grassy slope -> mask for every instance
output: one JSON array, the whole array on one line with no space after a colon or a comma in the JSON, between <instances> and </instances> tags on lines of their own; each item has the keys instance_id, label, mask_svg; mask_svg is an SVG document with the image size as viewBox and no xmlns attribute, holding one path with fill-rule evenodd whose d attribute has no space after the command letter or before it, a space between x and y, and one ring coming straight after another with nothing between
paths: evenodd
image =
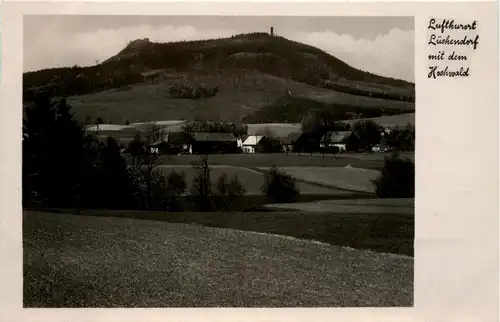
<instances>
[{"instance_id":1,"label":"grassy slope","mask_svg":"<svg viewBox=\"0 0 500 322\"><path fill-rule=\"evenodd\" d=\"M327 110L332 112L339 111L345 114L350 113L363 113L369 116L383 115L383 113L396 114L413 112L415 107L414 103L398 101L394 101L353 95L331 91L328 93L310 93L301 97L280 98L273 103L264 107L245 117L243 121L247 123L253 123L278 122L285 123L300 122L302 118L315 113L321 110Z\"/></svg>"},{"instance_id":2,"label":"grassy slope","mask_svg":"<svg viewBox=\"0 0 500 322\"><path fill-rule=\"evenodd\" d=\"M192 120L196 119L209 120L223 120L237 122L246 117L245 121L264 120L271 118L271 120L297 122L302 116L319 109L333 109L342 107L329 106L332 104L357 106L367 108L378 108L397 109L402 111L415 109L414 103L379 99L348 94L311 86L303 83L255 72L241 72L237 73L193 75L185 79L168 79L157 84L136 84L125 90L111 90L84 95L70 97L69 101L78 119L84 120L87 115L94 118L100 116L115 123L122 124L127 120L131 122L176 119ZM196 100L188 99L172 98L167 91L174 84L181 84L195 86L213 86L217 84L220 90L215 96ZM303 99L292 106L274 104L282 97L288 87L293 95Z\"/></svg>"},{"instance_id":3,"label":"grassy slope","mask_svg":"<svg viewBox=\"0 0 500 322\"><path fill-rule=\"evenodd\" d=\"M359 119L362 120L371 120L375 122L380 125L385 126L392 127L396 126L403 127L409 124L415 125L415 113L405 113L403 114L377 117L373 118ZM360 120L348 120L344 122L352 124L355 122Z\"/></svg>"},{"instance_id":4,"label":"grassy slope","mask_svg":"<svg viewBox=\"0 0 500 322\"><path fill-rule=\"evenodd\" d=\"M149 307L238 306L251 307L312 306L411 306L413 302L413 258L363 251L232 230L150 221L25 212L23 223L24 281L24 307ZM341 228L346 232L344 220Z\"/></svg>"}]
</instances>

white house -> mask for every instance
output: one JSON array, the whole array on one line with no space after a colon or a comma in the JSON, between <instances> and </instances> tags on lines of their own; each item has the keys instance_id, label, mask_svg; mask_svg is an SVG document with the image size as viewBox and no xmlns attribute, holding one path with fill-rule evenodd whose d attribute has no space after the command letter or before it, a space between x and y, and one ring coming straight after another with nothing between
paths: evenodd
<instances>
[{"instance_id":1,"label":"white house","mask_svg":"<svg viewBox=\"0 0 500 322\"><path fill-rule=\"evenodd\" d=\"M255 135L249 135L242 143L242 147L243 153L254 153L256 152L256 148L259 143L264 137L265 136Z\"/></svg>"}]
</instances>

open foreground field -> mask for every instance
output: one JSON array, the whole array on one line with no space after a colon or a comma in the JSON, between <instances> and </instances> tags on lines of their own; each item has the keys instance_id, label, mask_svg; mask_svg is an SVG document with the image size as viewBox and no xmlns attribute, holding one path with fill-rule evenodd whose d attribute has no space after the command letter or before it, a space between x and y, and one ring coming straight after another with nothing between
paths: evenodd
<instances>
[{"instance_id":1,"label":"open foreground field","mask_svg":"<svg viewBox=\"0 0 500 322\"><path fill-rule=\"evenodd\" d=\"M265 234L157 221L33 212L25 212L23 218L24 286L24 307L205 307L210 306L249 307L320 306L324 307L347 306L413 306L413 257L378 253ZM335 226L350 236L357 236L343 219ZM325 218L318 214L318 219L308 218L311 223L321 221L324 228ZM293 214L289 214L288 222L294 222ZM274 214L259 213L255 215L261 216ZM329 229L335 231L332 222ZM271 222L280 221L270 217ZM235 224L239 220L230 220ZM379 236L386 239L390 236Z\"/></svg>"}]
</instances>

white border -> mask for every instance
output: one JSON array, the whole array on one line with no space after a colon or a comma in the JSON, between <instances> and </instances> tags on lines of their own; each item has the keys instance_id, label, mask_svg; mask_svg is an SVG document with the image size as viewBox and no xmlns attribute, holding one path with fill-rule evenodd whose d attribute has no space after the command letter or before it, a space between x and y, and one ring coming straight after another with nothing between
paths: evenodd
<instances>
[{"instance_id":1,"label":"white border","mask_svg":"<svg viewBox=\"0 0 500 322\"><path fill-rule=\"evenodd\" d=\"M498 321L498 36L498 4L494 2L408 2L342 1L326 3L257 3L194 3L190 1L169 3L63 2L34 2L19 1L2 3L2 79L0 131L1 148L0 241L1 260L0 271L0 321L196 321L319 321L339 319L344 321ZM22 309L21 194L20 188L21 148L22 14L73 14L77 14L264 15L296 15L321 16L328 15L415 16L416 121L418 125L417 134L415 289L415 308L390 309L144 309ZM430 16L460 19L477 19L481 34L481 48L474 54L472 75L469 79L431 80L426 78L428 46L426 24Z\"/></svg>"}]
</instances>

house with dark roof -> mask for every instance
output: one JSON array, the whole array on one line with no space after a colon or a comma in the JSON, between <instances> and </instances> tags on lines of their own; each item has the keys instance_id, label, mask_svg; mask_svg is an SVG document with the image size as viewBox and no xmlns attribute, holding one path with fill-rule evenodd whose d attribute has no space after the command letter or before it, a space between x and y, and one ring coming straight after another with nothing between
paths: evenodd
<instances>
[{"instance_id":1,"label":"house with dark roof","mask_svg":"<svg viewBox=\"0 0 500 322\"><path fill-rule=\"evenodd\" d=\"M203 154L226 153L237 153L238 149L238 141L234 134L230 133L219 133L199 132L195 132L191 134L190 143L190 152L193 154Z\"/></svg>"},{"instance_id":2,"label":"house with dark roof","mask_svg":"<svg viewBox=\"0 0 500 322\"><path fill-rule=\"evenodd\" d=\"M340 152L344 152L347 151L347 141L355 134L351 131L330 131L325 134L321 139L320 144L320 149L327 149L335 147L338 147Z\"/></svg>"},{"instance_id":3,"label":"house with dark roof","mask_svg":"<svg viewBox=\"0 0 500 322\"><path fill-rule=\"evenodd\" d=\"M305 136L304 133L300 132L292 132L285 137L281 139L281 142L283 150L285 153L297 151L299 147Z\"/></svg>"},{"instance_id":4,"label":"house with dark roof","mask_svg":"<svg viewBox=\"0 0 500 322\"><path fill-rule=\"evenodd\" d=\"M188 152L190 148L191 139L188 135L183 132L167 132L163 137L156 141L152 143L153 152L163 154L177 154L181 153Z\"/></svg>"},{"instance_id":5,"label":"house with dark roof","mask_svg":"<svg viewBox=\"0 0 500 322\"><path fill-rule=\"evenodd\" d=\"M261 135L250 135L243 141L242 146L242 151L245 153L277 153L282 152L282 145L279 139L273 137L269 137Z\"/></svg>"}]
</instances>

